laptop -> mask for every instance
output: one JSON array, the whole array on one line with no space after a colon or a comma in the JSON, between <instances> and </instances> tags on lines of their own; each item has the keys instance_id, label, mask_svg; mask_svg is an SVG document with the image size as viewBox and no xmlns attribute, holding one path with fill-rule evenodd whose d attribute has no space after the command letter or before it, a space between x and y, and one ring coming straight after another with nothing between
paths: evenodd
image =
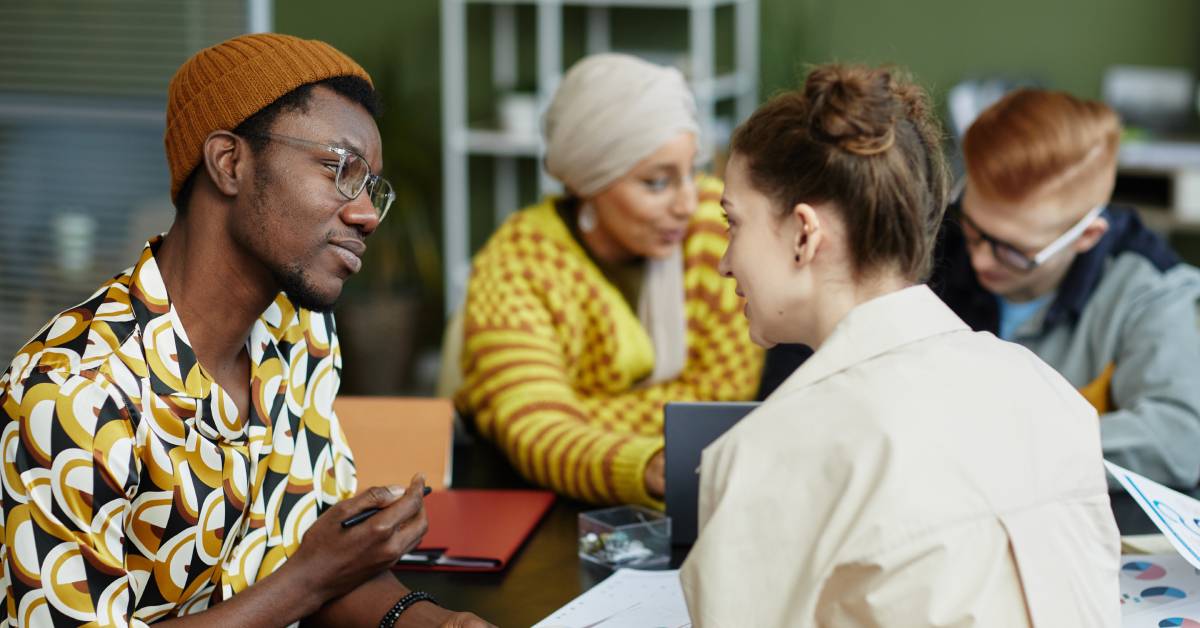
<instances>
[{"instance_id":1,"label":"laptop","mask_svg":"<svg viewBox=\"0 0 1200 628\"><path fill-rule=\"evenodd\" d=\"M689 546L694 543L698 532L699 468L702 450L758 406L758 402L673 402L665 405L664 411L665 467L665 497L667 515L671 518L671 539L674 546Z\"/></svg>"}]
</instances>

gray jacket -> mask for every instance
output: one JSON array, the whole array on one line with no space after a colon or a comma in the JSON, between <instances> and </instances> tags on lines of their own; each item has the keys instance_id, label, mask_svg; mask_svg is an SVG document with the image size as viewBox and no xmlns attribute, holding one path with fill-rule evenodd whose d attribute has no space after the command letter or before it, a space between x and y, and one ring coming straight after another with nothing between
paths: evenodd
<instances>
[{"instance_id":1,"label":"gray jacket","mask_svg":"<svg viewBox=\"0 0 1200 628\"><path fill-rule=\"evenodd\" d=\"M1084 393L1100 412L1103 453L1107 459L1162 483L1190 490L1200 479L1200 270L1181 262L1162 239L1145 228L1132 210L1109 206L1104 214L1111 228L1093 249L1077 257L1052 300L1016 331L1013 340L1033 351ZM997 302L977 282L956 223L944 228L932 285L939 294L973 329L997 332L999 318Z\"/></svg>"}]
</instances>

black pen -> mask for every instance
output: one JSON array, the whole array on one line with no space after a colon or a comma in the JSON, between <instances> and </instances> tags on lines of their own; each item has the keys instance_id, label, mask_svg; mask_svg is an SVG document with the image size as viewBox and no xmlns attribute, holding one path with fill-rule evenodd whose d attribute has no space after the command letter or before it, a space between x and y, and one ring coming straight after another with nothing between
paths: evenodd
<instances>
[{"instance_id":1,"label":"black pen","mask_svg":"<svg viewBox=\"0 0 1200 628\"><path fill-rule=\"evenodd\" d=\"M344 529L352 527L366 520L381 510L380 508L370 508L360 512L341 522L341 525ZM427 496L431 493L432 488L428 486L423 486L423 496Z\"/></svg>"}]
</instances>

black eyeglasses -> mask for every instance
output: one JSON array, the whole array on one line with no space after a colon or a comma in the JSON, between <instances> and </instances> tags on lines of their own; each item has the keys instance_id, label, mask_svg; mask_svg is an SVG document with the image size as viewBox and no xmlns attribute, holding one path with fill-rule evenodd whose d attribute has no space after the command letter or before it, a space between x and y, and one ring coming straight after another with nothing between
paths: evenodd
<instances>
[{"instance_id":1,"label":"black eyeglasses","mask_svg":"<svg viewBox=\"0 0 1200 628\"><path fill-rule=\"evenodd\" d=\"M338 155L339 159L335 176L335 188L348 200L355 200L364 190L368 191L369 197L380 221L384 220L396 195L390 183L379 175L372 174L366 159L358 153L350 149L273 133L261 133L253 136L299 146L320 149Z\"/></svg>"},{"instance_id":2,"label":"black eyeglasses","mask_svg":"<svg viewBox=\"0 0 1200 628\"><path fill-rule=\"evenodd\" d=\"M1054 241L1033 255L1027 255L1018 247L989 235L984 231L960 209L957 213L961 223L975 233L977 237L973 238L966 234L969 245L980 239L990 246L993 257L1003 265L1020 272L1031 272L1080 237L1086 229L1100 214L1104 208L1103 204L1092 209L1079 221Z\"/></svg>"}]
</instances>

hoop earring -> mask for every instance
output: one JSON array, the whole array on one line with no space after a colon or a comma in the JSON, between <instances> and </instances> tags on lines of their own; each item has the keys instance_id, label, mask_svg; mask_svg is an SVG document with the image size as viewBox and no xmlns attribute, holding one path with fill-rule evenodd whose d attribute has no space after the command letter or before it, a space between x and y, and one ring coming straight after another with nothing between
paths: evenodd
<instances>
[{"instance_id":1,"label":"hoop earring","mask_svg":"<svg viewBox=\"0 0 1200 628\"><path fill-rule=\"evenodd\" d=\"M580 209L577 216L577 225L581 232L588 233L596 229L597 223L595 210L590 203L584 203Z\"/></svg>"}]
</instances>

